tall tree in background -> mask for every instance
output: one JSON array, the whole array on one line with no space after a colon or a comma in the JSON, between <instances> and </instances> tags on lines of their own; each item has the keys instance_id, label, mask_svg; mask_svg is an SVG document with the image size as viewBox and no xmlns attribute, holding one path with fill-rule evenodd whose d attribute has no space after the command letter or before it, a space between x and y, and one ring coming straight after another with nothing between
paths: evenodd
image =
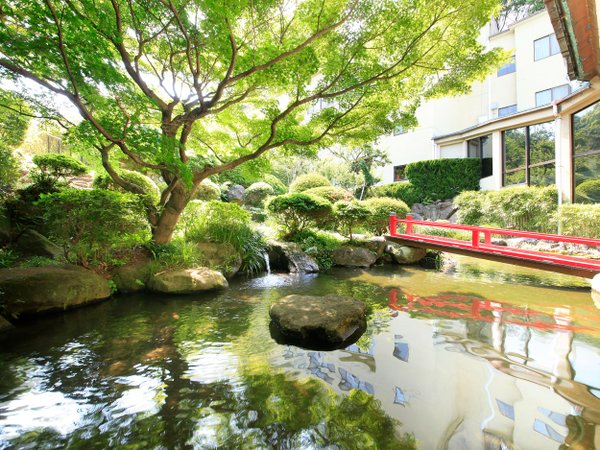
<instances>
[{"instance_id":1,"label":"tall tree in background","mask_svg":"<svg viewBox=\"0 0 600 450\"><path fill-rule=\"evenodd\" d=\"M411 120L421 98L466 92L473 80L483 78L497 62L499 52L486 52L477 41L479 30L497 10L497 0L54 0L9 0L0 13L0 75L29 79L51 92L69 99L83 119L71 134L82 144L97 149L105 169L119 186L136 193L140 188L120 177L114 163L124 156L142 169L159 172L166 184L159 203L148 212L156 244L169 241L180 216L202 179L234 168L277 148L290 154L312 153L347 137L371 142L397 125ZM329 106L316 110L313 105L324 101Z\"/></svg>"},{"instance_id":2,"label":"tall tree in background","mask_svg":"<svg viewBox=\"0 0 600 450\"><path fill-rule=\"evenodd\" d=\"M545 7L544 0L501 0L501 7L500 14L494 17L494 21L498 32L505 30L512 24L527 17L536 12L543 10Z\"/></svg>"},{"instance_id":3,"label":"tall tree in background","mask_svg":"<svg viewBox=\"0 0 600 450\"><path fill-rule=\"evenodd\" d=\"M30 107L25 100L15 93L4 89L0 89L0 145L13 148L21 144L24 140L33 115Z\"/></svg>"}]
</instances>

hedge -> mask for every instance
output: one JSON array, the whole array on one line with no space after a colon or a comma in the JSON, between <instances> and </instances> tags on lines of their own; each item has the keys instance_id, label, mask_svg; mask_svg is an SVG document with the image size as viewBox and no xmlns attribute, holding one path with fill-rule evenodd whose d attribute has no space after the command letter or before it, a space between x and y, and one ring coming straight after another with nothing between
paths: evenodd
<instances>
[{"instance_id":1,"label":"hedge","mask_svg":"<svg viewBox=\"0 0 600 450\"><path fill-rule=\"evenodd\" d=\"M594 238L600 238L600 204L589 205L589 204L566 204L561 206L556 218L556 220L561 222L562 226L562 233L569 235Z\"/></svg>"},{"instance_id":2,"label":"hedge","mask_svg":"<svg viewBox=\"0 0 600 450\"><path fill-rule=\"evenodd\" d=\"M394 198L402 201L411 207L416 203L420 203L422 200L418 192L410 182L397 182L391 184L376 186L371 189L370 196L373 197L385 197Z\"/></svg>"},{"instance_id":3,"label":"hedge","mask_svg":"<svg viewBox=\"0 0 600 450\"><path fill-rule=\"evenodd\" d=\"M600 203L600 179L590 179L578 185L575 190L575 201L578 203Z\"/></svg>"}]
</instances>

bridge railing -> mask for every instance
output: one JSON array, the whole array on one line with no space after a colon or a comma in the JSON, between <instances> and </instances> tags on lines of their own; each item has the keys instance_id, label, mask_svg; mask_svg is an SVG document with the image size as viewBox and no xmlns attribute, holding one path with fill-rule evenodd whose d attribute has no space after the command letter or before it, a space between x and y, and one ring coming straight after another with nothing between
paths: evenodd
<instances>
[{"instance_id":1,"label":"bridge railing","mask_svg":"<svg viewBox=\"0 0 600 450\"><path fill-rule=\"evenodd\" d=\"M390 216L390 236L412 235L417 234L414 230L414 225L454 230L466 231L471 233L471 244L473 248L479 248L482 236L484 245L492 245L492 235L519 237L550 241L561 243L575 244L600 247L600 239L542 233L525 231L457 224L419 220L415 220L412 215L407 215L405 219L399 219L393 212ZM405 228L404 233L398 233L398 224L404 224Z\"/></svg>"}]
</instances>

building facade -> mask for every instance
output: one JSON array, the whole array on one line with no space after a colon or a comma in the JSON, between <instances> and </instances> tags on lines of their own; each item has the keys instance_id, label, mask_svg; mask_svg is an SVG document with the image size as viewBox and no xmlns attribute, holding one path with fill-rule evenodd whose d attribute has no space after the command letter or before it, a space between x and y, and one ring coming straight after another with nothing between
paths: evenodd
<instances>
[{"instance_id":1,"label":"building facade","mask_svg":"<svg viewBox=\"0 0 600 450\"><path fill-rule=\"evenodd\" d=\"M483 82L475 83L469 95L434 100L422 106L417 113L420 126L414 130L399 130L392 136L385 137L381 142L393 163L384 168L382 179L384 183L404 181L403 170L406 164L416 161L437 158L477 157L482 159L481 189L496 190L506 186L522 185L543 186L557 184L563 201L578 201L585 190L576 188L586 181L600 179L600 79L596 70L575 74L573 61L581 61L576 52L584 40L573 34L568 36L568 30L576 30L577 26L559 27L564 15L547 5L547 9L511 25L506 31L494 32L491 26L482 31L481 40L491 48L498 47L513 53L513 58ZM578 20L594 24L593 29L598 30L594 1L583 0L579 5L584 3L592 5L585 16ZM588 33L585 42L588 53L598 53L597 33L589 35L589 27L580 27Z\"/></svg>"}]
</instances>

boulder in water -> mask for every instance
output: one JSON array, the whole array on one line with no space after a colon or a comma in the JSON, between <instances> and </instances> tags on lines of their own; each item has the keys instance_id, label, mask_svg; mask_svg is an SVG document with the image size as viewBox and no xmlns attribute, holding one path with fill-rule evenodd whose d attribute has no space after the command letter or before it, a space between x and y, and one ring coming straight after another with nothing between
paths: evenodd
<instances>
[{"instance_id":1,"label":"boulder in water","mask_svg":"<svg viewBox=\"0 0 600 450\"><path fill-rule=\"evenodd\" d=\"M197 245L202 257L202 264L207 266L208 268L221 271L225 277L229 278L237 274L241 267L242 263L242 257L231 244L223 243L202 242L197 244Z\"/></svg>"},{"instance_id":2,"label":"boulder in water","mask_svg":"<svg viewBox=\"0 0 600 450\"><path fill-rule=\"evenodd\" d=\"M303 251L299 245L295 243L274 241L268 244L268 255L271 269L275 271L282 270L292 273L314 273L319 272L319 268L317 262Z\"/></svg>"},{"instance_id":3,"label":"boulder in water","mask_svg":"<svg viewBox=\"0 0 600 450\"><path fill-rule=\"evenodd\" d=\"M162 293L179 294L190 294L209 290L225 288L229 286L225 277L220 272L202 267L194 269L168 270L152 275L148 283L148 288L153 291Z\"/></svg>"},{"instance_id":4,"label":"boulder in water","mask_svg":"<svg viewBox=\"0 0 600 450\"><path fill-rule=\"evenodd\" d=\"M351 298L332 295L322 296L289 295L275 302L270 309L270 316L272 320L271 332L274 338L279 342L296 344L304 347L320 349L331 348L341 348L355 342L366 329L366 304Z\"/></svg>"},{"instance_id":5,"label":"boulder in water","mask_svg":"<svg viewBox=\"0 0 600 450\"><path fill-rule=\"evenodd\" d=\"M346 246L333 250L332 254L335 264L339 266L368 268L374 264L378 258L378 255L374 252L366 248Z\"/></svg>"},{"instance_id":6,"label":"boulder in water","mask_svg":"<svg viewBox=\"0 0 600 450\"><path fill-rule=\"evenodd\" d=\"M385 252L391 255L393 259L396 263L404 265L407 264L413 264L417 263L424 258L426 254L426 250L421 248L411 247L394 243L390 241L385 248Z\"/></svg>"}]
</instances>

